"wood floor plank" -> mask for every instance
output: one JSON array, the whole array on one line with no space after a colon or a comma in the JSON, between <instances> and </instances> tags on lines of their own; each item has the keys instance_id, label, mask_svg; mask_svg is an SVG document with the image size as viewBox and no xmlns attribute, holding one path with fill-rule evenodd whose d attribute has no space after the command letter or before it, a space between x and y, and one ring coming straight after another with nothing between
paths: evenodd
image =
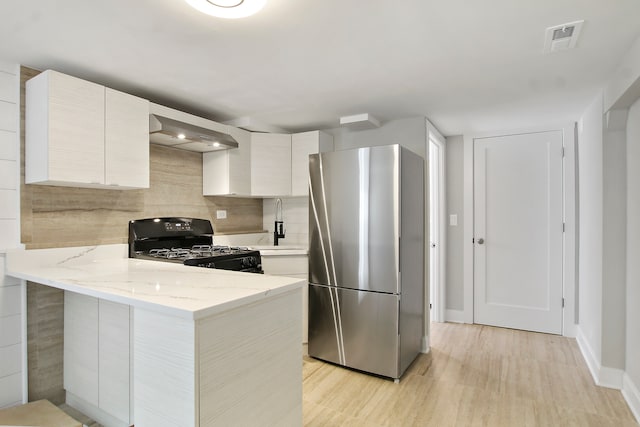
<instances>
[{"instance_id":1,"label":"wood floor plank","mask_svg":"<svg viewBox=\"0 0 640 427\"><path fill-rule=\"evenodd\" d=\"M431 353L419 355L399 383L339 367L306 357L303 370L304 426L601 426L638 426L620 391L595 386L574 339L558 336L477 325L434 323L431 327Z\"/></svg>"}]
</instances>

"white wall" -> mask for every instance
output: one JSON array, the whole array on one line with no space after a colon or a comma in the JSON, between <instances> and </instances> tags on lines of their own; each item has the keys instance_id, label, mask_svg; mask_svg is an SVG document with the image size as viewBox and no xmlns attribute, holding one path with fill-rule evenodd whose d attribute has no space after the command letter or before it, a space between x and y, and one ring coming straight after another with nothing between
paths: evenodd
<instances>
[{"instance_id":1,"label":"white wall","mask_svg":"<svg viewBox=\"0 0 640 427\"><path fill-rule=\"evenodd\" d=\"M463 172L464 150L464 140L463 136L446 137L446 203L447 209L445 221L446 225L447 254L446 265L446 308L448 312L447 320L461 320L461 315L455 316L453 312L461 312L464 308L464 291L463 238L463 226L464 214L463 210L464 194ZM449 215L457 215L457 226L449 225Z\"/></svg>"},{"instance_id":2,"label":"white wall","mask_svg":"<svg viewBox=\"0 0 640 427\"><path fill-rule=\"evenodd\" d=\"M603 145L603 259L602 298L602 366L618 370L618 384L621 378L621 373L625 366L626 276L626 202L627 195L626 186L626 133L624 129L612 128L616 125L611 121L606 127Z\"/></svg>"},{"instance_id":3,"label":"white wall","mask_svg":"<svg viewBox=\"0 0 640 427\"><path fill-rule=\"evenodd\" d=\"M636 396L636 416L640 419L640 396L637 392L640 385L640 98L630 107L627 123L627 145L626 149L627 165L627 233L626 308L626 366L625 370L628 377L635 386Z\"/></svg>"},{"instance_id":4,"label":"white wall","mask_svg":"<svg viewBox=\"0 0 640 427\"><path fill-rule=\"evenodd\" d=\"M579 260L579 339L597 382L603 386L620 387L625 366L626 258L626 135L624 129L616 129L613 120L605 124L603 96L601 92L584 112L579 125L578 140L579 162L580 237Z\"/></svg>"},{"instance_id":5,"label":"white wall","mask_svg":"<svg viewBox=\"0 0 640 427\"><path fill-rule=\"evenodd\" d=\"M16 247L19 242L18 224L19 212L19 200L18 196L19 182L19 141L18 137L19 125L19 71L16 65L8 64L0 62L0 231L0 250Z\"/></svg>"},{"instance_id":6,"label":"white wall","mask_svg":"<svg viewBox=\"0 0 640 427\"><path fill-rule=\"evenodd\" d=\"M579 267L579 317L578 338L580 343L587 348L587 360L597 365L601 365L602 345L602 282L603 240L603 96L601 91L583 114L578 126L579 202L579 234L580 238L578 263Z\"/></svg>"},{"instance_id":7,"label":"white wall","mask_svg":"<svg viewBox=\"0 0 640 427\"><path fill-rule=\"evenodd\" d=\"M579 137L580 221L580 295L578 343L597 384L620 389L636 418L640 421L640 313L640 177L640 40L639 37L612 75L604 90L585 111L580 123Z\"/></svg>"},{"instance_id":8,"label":"white wall","mask_svg":"<svg viewBox=\"0 0 640 427\"><path fill-rule=\"evenodd\" d=\"M23 362L24 346L23 319L24 287L18 280L4 276L4 250L18 247L19 241L19 71L18 66L0 61L0 408L14 405L23 402Z\"/></svg>"}]
</instances>

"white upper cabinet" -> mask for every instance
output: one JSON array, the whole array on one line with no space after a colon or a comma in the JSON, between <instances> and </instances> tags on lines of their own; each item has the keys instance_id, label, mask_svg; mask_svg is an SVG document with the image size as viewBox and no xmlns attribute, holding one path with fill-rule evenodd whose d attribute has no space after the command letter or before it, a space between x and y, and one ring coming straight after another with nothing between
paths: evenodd
<instances>
[{"instance_id":1,"label":"white upper cabinet","mask_svg":"<svg viewBox=\"0 0 640 427\"><path fill-rule=\"evenodd\" d=\"M227 195L250 196L251 192L251 133L242 129L229 127L227 131L238 141L239 147L236 149L222 150L203 153L203 195L207 196L218 195Z\"/></svg>"},{"instance_id":2,"label":"white upper cabinet","mask_svg":"<svg viewBox=\"0 0 640 427\"><path fill-rule=\"evenodd\" d=\"M311 131L292 135L291 154L291 196L308 196L308 159L310 154L322 152L333 151L334 145L332 136L320 131Z\"/></svg>"},{"instance_id":3,"label":"white upper cabinet","mask_svg":"<svg viewBox=\"0 0 640 427\"><path fill-rule=\"evenodd\" d=\"M29 80L26 85L26 130L25 183L98 188L149 188L148 174L149 166L148 101L112 90L99 85L49 70Z\"/></svg>"},{"instance_id":4,"label":"white upper cabinet","mask_svg":"<svg viewBox=\"0 0 640 427\"><path fill-rule=\"evenodd\" d=\"M238 134L233 136L239 141L239 148L235 149L203 153L203 195L232 195L254 197L308 196L308 158L309 154L333 150L333 137L323 132L313 131L296 134L252 133L229 127Z\"/></svg>"},{"instance_id":5,"label":"white upper cabinet","mask_svg":"<svg viewBox=\"0 0 640 427\"><path fill-rule=\"evenodd\" d=\"M105 140L104 144L105 156L105 184L109 186L119 186L127 188L149 188L149 101L112 89L106 88L105 93Z\"/></svg>"},{"instance_id":6,"label":"white upper cabinet","mask_svg":"<svg viewBox=\"0 0 640 427\"><path fill-rule=\"evenodd\" d=\"M251 195L261 197L284 196L290 195L291 189L291 134L253 133L251 137Z\"/></svg>"},{"instance_id":7,"label":"white upper cabinet","mask_svg":"<svg viewBox=\"0 0 640 427\"><path fill-rule=\"evenodd\" d=\"M223 195L234 195L246 197L262 197L285 196L290 195L291 187L291 134L281 134L252 133L239 129L229 127L228 131L238 141L239 147L235 149L216 151L203 153L203 192L204 196Z\"/></svg>"},{"instance_id":8,"label":"white upper cabinet","mask_svg":"<svg viewBox=\"0 0 640 427\"><path fill-rule=\"evenodd\" d=\"M25 177L26 183L46 183L63 185L76 183L83 184L100 184L104 182L104 116L105 112L104 87L53 71L47 71L28 81L26 93L26 130Z\"/></svg>"}]
</instances>

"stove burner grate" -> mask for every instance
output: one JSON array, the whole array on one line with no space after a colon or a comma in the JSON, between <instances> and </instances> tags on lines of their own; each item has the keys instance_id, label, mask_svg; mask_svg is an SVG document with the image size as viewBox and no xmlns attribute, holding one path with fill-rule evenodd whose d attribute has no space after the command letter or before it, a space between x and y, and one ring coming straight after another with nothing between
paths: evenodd
<instances>
[{"instance_id":1,"label":"stove burner grate","mask_svg":"<svg viewBox=\"0 0 640 427\"><path fill-rule=\"evenodd\" d=\"M203 245L195 245L190 248L161 248L149 250L148 255L155 258L174 259L187 259L216 256L221 255L233 254L249 250L248 248L244 247L219 246Z\"/></svg>"}]
</instances>

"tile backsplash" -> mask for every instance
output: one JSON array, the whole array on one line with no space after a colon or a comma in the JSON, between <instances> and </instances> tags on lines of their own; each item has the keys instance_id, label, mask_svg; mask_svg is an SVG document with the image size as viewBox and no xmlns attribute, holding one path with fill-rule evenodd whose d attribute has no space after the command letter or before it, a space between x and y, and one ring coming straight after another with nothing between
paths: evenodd
<instances>
[{"instance_id":1,"label":"tile backsplash","mask_svg":"<svg viewBox=\"0 0 640 427\"><path fill-rule=\"evenodd\" d=\"M282 199L282 213L284 224L285 238L280 240L280 244L285 245L298 245L308 247L309 241L309 228L308 217L309 201L308 197L287 197ZM264 199L263 204L263 228L268 231L269 240L269 244L273 244L274 225L276 210L276 199Z\"/></svg>"}]
</instances>

